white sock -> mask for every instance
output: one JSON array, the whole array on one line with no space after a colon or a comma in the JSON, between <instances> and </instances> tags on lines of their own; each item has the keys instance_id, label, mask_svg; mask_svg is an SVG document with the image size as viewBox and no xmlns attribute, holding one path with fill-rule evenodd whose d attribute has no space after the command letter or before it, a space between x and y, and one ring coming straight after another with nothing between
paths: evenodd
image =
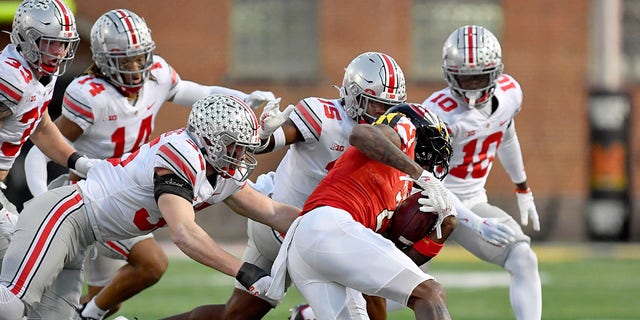
<instances>
[{"instance_id":1,"label":"white sock","mask_svg":"<svg viewBox=\"0 0 640 320\"><path fill-rule=\"evenodd\" d=\"M88 317L98 319L102 319L105 314L107 311L100 308L95 304L95 298L94 298L90 301L89 301L83 310L81 315L84 317Z\"/></svg>"}]
</instances>

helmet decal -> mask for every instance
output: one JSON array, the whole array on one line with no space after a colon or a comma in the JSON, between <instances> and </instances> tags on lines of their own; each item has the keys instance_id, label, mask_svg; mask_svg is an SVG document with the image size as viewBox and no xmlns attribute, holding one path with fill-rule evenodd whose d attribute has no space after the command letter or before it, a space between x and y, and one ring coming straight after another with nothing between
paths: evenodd
<instances>
[{"instance_id":1,"label":"helmet decal","mask_svg":"<svg viewBox=\"0 0 640 320\"><path fill-rule=\"evenodd\" d=\"M375 52L365 52L352 60L345 70L342 87L339 88L341 98L343 98L345 110L350 117L357 121L373 122L382 112L390 107L406 101L406 90L404 74L399 66L392 57L383 53ZM370 106L375 103L381 104L383 109L379 114L371 114Z\"/></svg>"},{"instance_id":2,"label":"helmet decal","mask_svg":"<svg viewBox=\"0 0 640 320\"><path fill-rule=\"evenodd\" d=\"M445 41L442 52L444 77L455 96L471 108L483 105L490 101L493 96L497 81L503 71L502 57L500 44L496 37L488 30L483 27L475 25L467 25L457 29Z\"/></svg>"},{"instance_id":3,"label":"helmet decal","mask_svg":"<svg viewBox=\"0 0 640 320\"><path fill-rule=\"evenodd\" d=\"M224 178L230 178L240 181L244 181L256 167L258 161L252 156L253 150L261 143L257 132L258 128L258 122L254 113L248 105L238 98L226 95L211 95L197 101L193 106L188 119L187 130L196 137L196 141L206 161Z\"/></svg>"},{"instance_id":4,"label":"helmet decal","mask_svg":"<svg viewBox=\"0 0 640 320\"><path fill-rule=\"evenodd\" d=\"M126 95L137 93L149 77L153 62L153 52L156 47L151 35L151 31L142 17L127 9L114 9L102 15L94 24L91 30L91 48L95 64L100 70L104 77Z\"/></svg>"},{"instance_id":5,"label":"helmet decal","mask_svg":"<svg viewBox=\"0 0 640 320\"><path fill-rule=\"evenodd\" d=\"M75 18L72 11L60 0L26 0L19 4L13 19L12 29L10 33L11 43L15 45L20 49L20 53L34 70L44 74L55 74L62 75L66 70L67 65L73 60L80 39L76 27Z\"/></svg>"}]
</instances>

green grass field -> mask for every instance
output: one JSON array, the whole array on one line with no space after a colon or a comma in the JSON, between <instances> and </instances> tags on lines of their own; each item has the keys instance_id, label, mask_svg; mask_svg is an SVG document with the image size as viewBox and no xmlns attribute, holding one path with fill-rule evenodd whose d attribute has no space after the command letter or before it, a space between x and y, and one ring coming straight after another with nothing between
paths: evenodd
<instances>
[{"instance_id":1,"label":"green grass field","mask_svg":"<svg viewBox=\"0 0 640 320\"><path fill-rule=\"evenodd\" d=\"M543 284L543 319L640 319L640 245L618 245L594 244L559 246L546 244L534 247L539 257L539 268ZM508 298L508 275L500 268L480 261L455 245L446 248L431 265L430 270L447 288L448 302L453 319L513 319ZM232 279L189 260L173 258L167 272L158 284L126 302L119 314L131 318L136 317L140 320L156 319L185 311L202 304L225 303L230 294L234 283ZM278 308L271 311L265 319L286 320L289 308L304 301L296 290L292 289ZM409 309L389 313L389 319L414 319Z\"/></svg>"}]
</instances>

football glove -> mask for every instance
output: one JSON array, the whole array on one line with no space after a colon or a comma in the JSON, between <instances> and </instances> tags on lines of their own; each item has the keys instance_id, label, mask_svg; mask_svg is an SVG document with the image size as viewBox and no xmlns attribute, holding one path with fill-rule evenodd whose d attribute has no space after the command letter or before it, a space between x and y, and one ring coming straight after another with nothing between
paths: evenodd
<instances>
[{"instance_id":1,"label":"football glove","mask_svg":"<svg viewBox=\"0 0 640 320\"><path fill-rule=\"evenodd\" d=\"M508 217L503 217L501 218L486 218L480 219L470 226L477 234L481 236L483 240L495 246L502 247L507 245L515 241L515 231L506 224L511 219Z\"/></svg>"},{"instance_id":2,"label":"football glove","mask_svg":"<svg viewBox=\"0 0 640 320\"><path fill-rule=\"evenodd\" d=\"M272 92L268 91L263 91L257 90L250 93L244 100L244 101L252 110L256 110L266 102L276 100L275 96Z\"/></svg>"},{"instance_id":3,"label":"football glove","mask_svg":"<svg viewBox=\"0 0 640 320\"><path fill-rule=\"evenodd\" d=\"M86 176L89 170L96 164L102 161L101 159L87 158L89 157L83 156L79 158L78 158L73 168L69 169L81 178L86 178Z\"/></svg>"},{"instance_id":4,"label":"football glove","mask_svg":"<svg viewBox=\"0 0 640 320\"><path fill-rule=\"evenodd\" d=\"M262 140L267 139L273 134L273 132L285 123L289 117L290 113L294 110L294 106L290 105L283 111L279 111L279 106L280 98L277 98L268 102L264 108L259 120L260 121L260 125L258 129L258 134Z\"/></svg>"},{"instance_id":5,"label":"football glove","mask_svg":"<svg viewBox=\"0 0 640 320\"><path fill-rule=\"evenodd\" d=\"M532 223L533 230L538 231L540 230L539 215L538 215L534 201L534 197L529 187L527 190L523 191L516 189L517 201L520 213L520 222L523 226L527 226L530 219Z\"/></svg>"},{"instance_id":6,"label":"football glove","mask_svg":"<svg viewBox=\"0 0 640 320\"><path fill-rule=\"evenodd\" d=\"M10 202L10 201L5 195L7 188L6 184L4 182L0 181L0 209L5 209L10 213L16 216L18 215L18 213L17 209L14 204ZM15 225L15 220L14 223Z\"/></svg>"},{"instance_id":7,"label":"football glove","mask_svg":"<svg viewBox=\"0 0 640 320\"><path fill-rule=\"evenodd\" d=\"M420 210L423 212L438 212L438 220L436 223L436 230L438 239L442 238L441 225L445 218L450 215L456 215L456 212L452 202L442 182L438 179L430 172L426 170L423 170L421 175L417 179L407 178L401 178L404 180L409 180L413 181L415 185L422 189L421 193L422 197L418 201L421 206Z\"/></svg>"},{"instance_id":8,"label":"football glove","mask_svg":"<svg viewBox=\"0 0 640 320\"><path fill-rule=\"evenodd\" d=\"M244 262L238 272L236 278L240 284L242 284L249 292L255 296L264 296L267 291L271 285L273 278L265 271L259 267L253 264L246 262Z\"/></svg>"}]
</instances>

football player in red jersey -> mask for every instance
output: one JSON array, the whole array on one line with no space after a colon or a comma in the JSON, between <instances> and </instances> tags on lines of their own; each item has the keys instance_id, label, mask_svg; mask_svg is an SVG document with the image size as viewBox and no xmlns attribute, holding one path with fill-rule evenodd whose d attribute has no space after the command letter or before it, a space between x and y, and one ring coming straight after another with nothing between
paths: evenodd
<instances>
[{"instance_id":1,"label":"football player in red jersey","mask_svg":"<svg viewBox=\"0 0 640 320\"><path fill-rule=\"evenodd\" d=\"M516 320L539 320L542 315L542 292L536 255L530 245L531 240L518 223L510 214L488 202L485 185L495 159L499 158L501 164L515 185L521 225L527 226L530 221L535 232L540 229L539 219L532 193L528 186L522 153L515 127L515 116L520 112L523 95L521 87L513 77L503 73L502 52L497 38L486 28L474 25L469 25L458 28L450 35L443 47L443 70L448 87L433 93L422 104L441 117L451 129L453 153L450 172L444 181L445 186L462 201L462 205L482 217L502 224L513 230L513 240L506 245L498 246L486 242L463 221L452 235L452 239L481 259L499 266L508 271L511 277L510 290L510 301Z\"/></svg>"},{"instance_id":2,"label":"football player in red jersey","mask_svg":"<svg viewBox=\"0 0 640 320\"><path fill-rule=\"evenodd\" d=\"M257 153L267 152L281 148L285 145L290 145L289 149L275 171L260 176L252 187L277 201L301 207L317 185L349 145L348 136L353 126L359 123L371 123L393 106L406 101L406 90L404 74L398 63L389 55L379 52L364 52L353 59L345 69L341 87L335 86L339 91L339 97L335 98L306 97L295 106L291 105L281 112L278 103L267 103L261 117L261 136L263 145L257 149ZM279 303L279 301L251 295L237 282L232 294L226 304L200 306L188 312L167 318L172 320L205 318L210 319L260 319ZM270 270L280 247L283 237L266 225L249 220L247 224L248 244L241 260L253 263L266 270Z\"/></svg>"},{"instance_id":3,"label":"football player in red jersey","mask_svg":"<svg viewBox=\"0 0 640 320\"><path fill-rule=\"evenodd\" d=\"M384 231L397 204L407 196L414 184L424 190L421 210L438 212L437 234L444 238L456 227L455 210L447 192L436 175L446 174L451 149L446 126L437 116L418 105L403 104L391 108L372 125L357 125L351 131L349 139L351 145L310 196L306 202L300 217L294 222L288 232L272 269L273 284L267 293L268 298L279 299L283 295L287 273L320 319L368 318L366 303L361 293L397 301L413 309L417 319L450 319L442 287L433 277L423 272L407 255L378 233ZM422 256L435 256L443 244L424 239L408 249Z\"/></svg>"}]
</instances>

